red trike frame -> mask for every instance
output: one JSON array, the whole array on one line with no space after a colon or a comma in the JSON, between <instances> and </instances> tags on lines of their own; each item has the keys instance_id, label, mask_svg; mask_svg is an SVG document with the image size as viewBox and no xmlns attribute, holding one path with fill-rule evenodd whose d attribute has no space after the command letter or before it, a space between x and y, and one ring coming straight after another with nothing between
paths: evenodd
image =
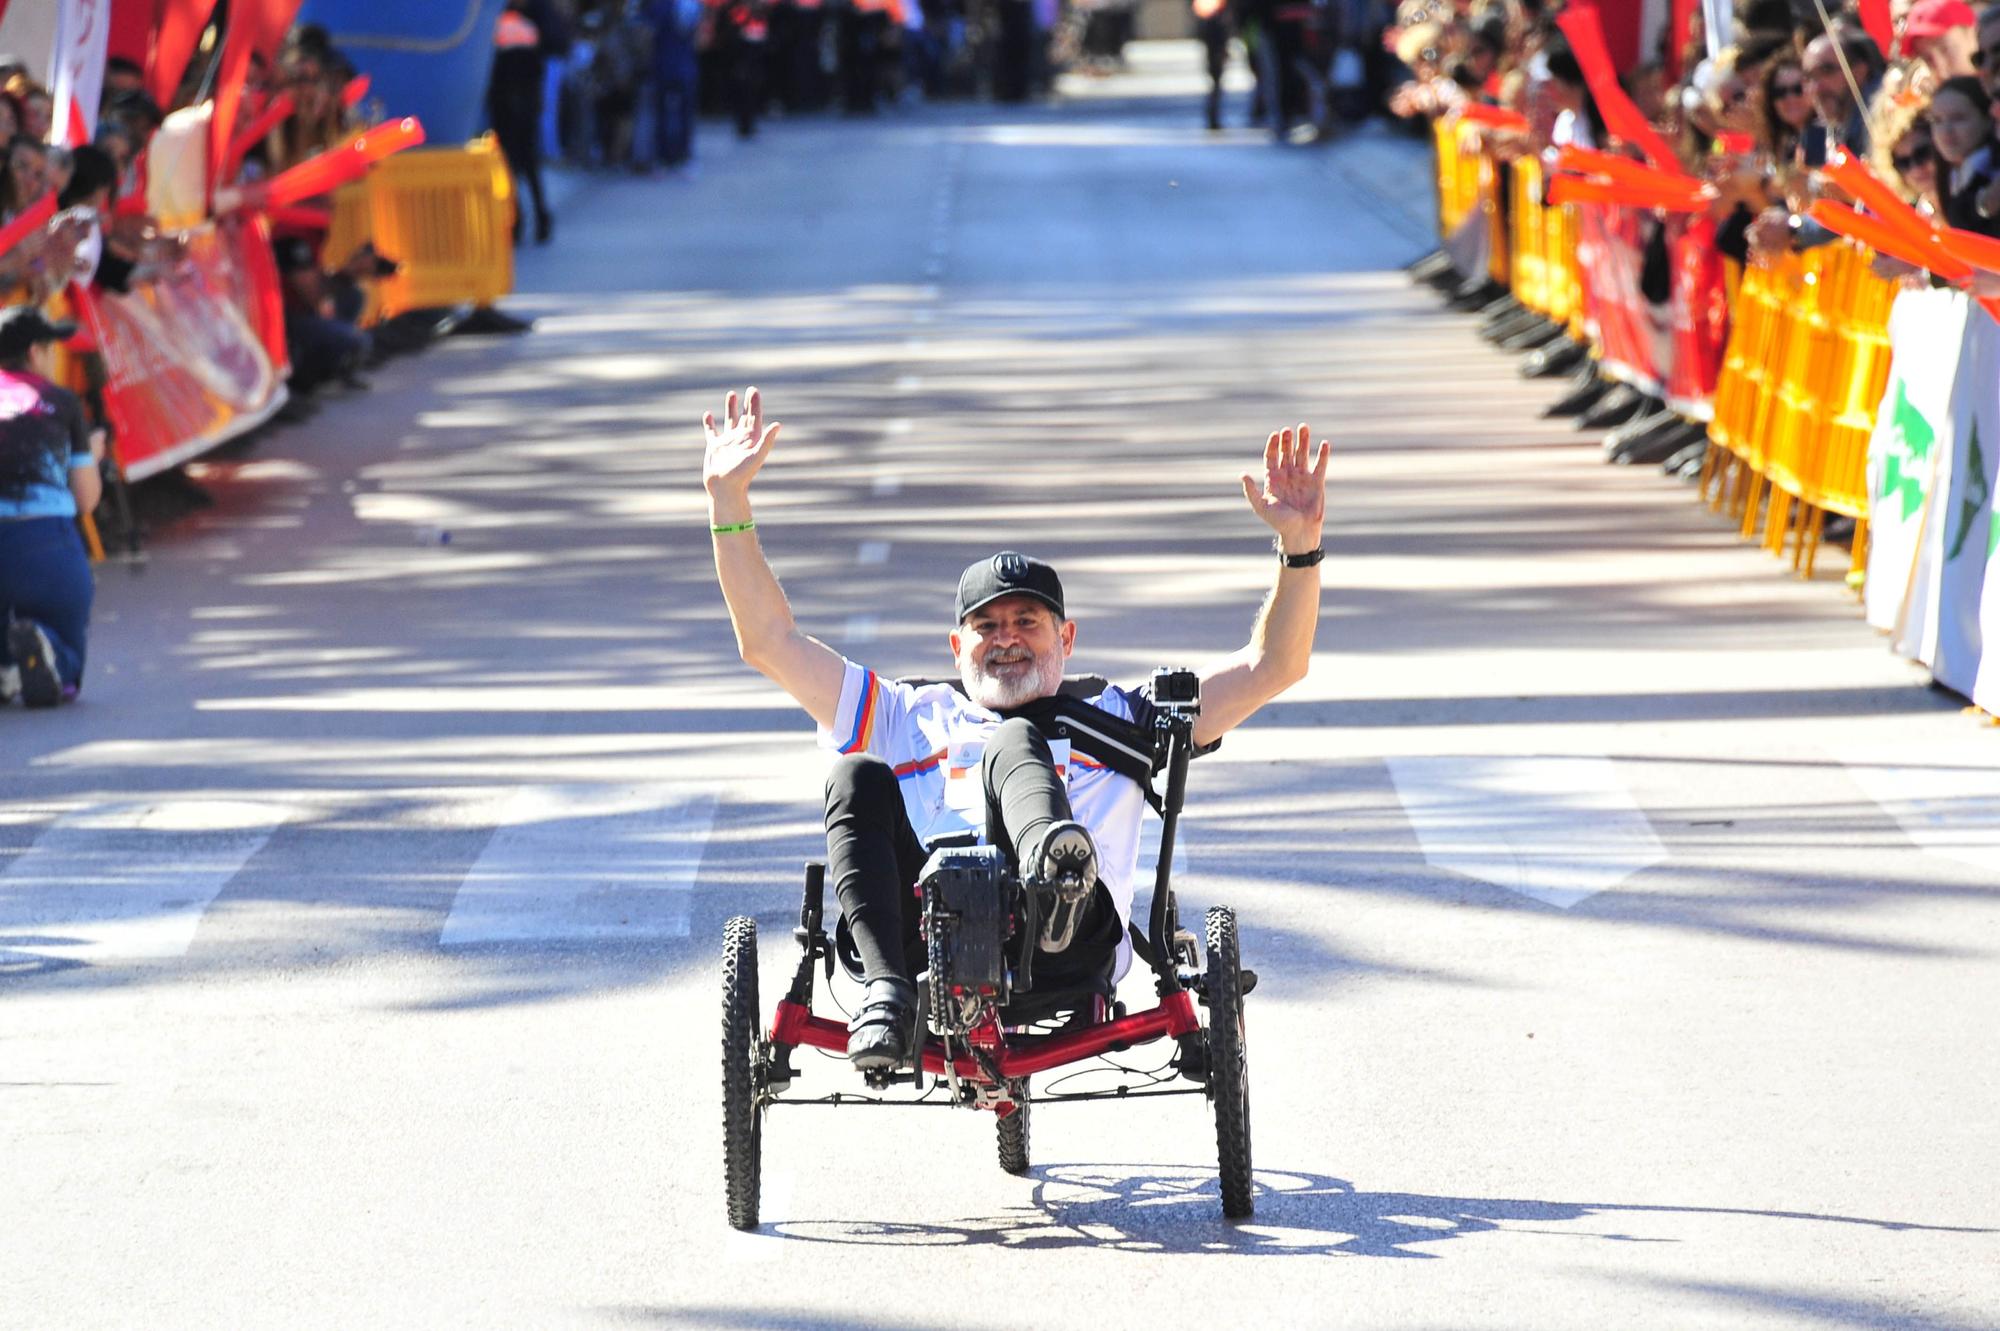
<instances>
[{"instance_id":1,"label":"red trike frame","mask_svg":"<svg viewBox=\"0 0 2000 1331\"><path fill-rule=\"evenodd\" d=\"M1190 993L1182 989L1165 995L1158 1007L1069 1032L1048 1035L1016 1036L1011 1044L1004 1031L990 1019L965 1034L963 1043L990 1051L1003 1080L1020 1079L1165 1036L1180 1037L1201 1029ZM845 1055L849 1032L844 1024L812 1015L808 1007L788 998L779 1002L770 1035L771 1043L783 1046L806 1046ZM958 1078L984 1084L989 1078L969 1049L952 1057L953 1070ZM947 1070L941 1040L926 1039L922 1057L926 1073L943 1076Z\"/></svg>"}]
</instances>

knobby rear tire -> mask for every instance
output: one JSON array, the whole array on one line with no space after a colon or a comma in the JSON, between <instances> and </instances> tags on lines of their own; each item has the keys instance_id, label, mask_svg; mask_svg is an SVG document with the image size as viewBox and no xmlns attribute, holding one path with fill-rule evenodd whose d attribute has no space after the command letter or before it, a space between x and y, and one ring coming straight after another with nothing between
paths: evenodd
<instances>
[{"instance_id":1,"label":"knobby rear tire","mask_svg":"<svg viewBox=\"0 0 2000 1331\"><path fill-rule=\"evenodd\" d=\"M1030 1104L1027 1082L1021 1081L1012 1088L1017 1107L1014 1113L997 1119L997 1136L998 1156L1001 1167L1008 1175L1025 1176L1030 1170Z\"/></svg>"},{"instance_id":2,"label":"knobby rear tire","mask_svg":"<svg viewBox=\"0 0 2000 1331\"><path fill-rule=\"evenodd\" d=\"M1229 907L1210 907L1205 918L1205 984L1208 1001L1208 1089L1215 1116L1223 1215L1233 1220L1250 1217L1254 1210L1247 1053L1238 934L1235 914Z\"/></svg>"},{"instance_id":3,"label":"knobby rear tire","mask_svg":"<svg viewBox=\"0 0 2000 1331\"><path fill-rule=\"evenodd\" d=\"M722 1025L724 1176L729 1225L740 1230L754 1230L758 1224L761 1177L761 1132L763 1108L759 1098L759 1067L762 1057L757 978L757 929L753 918L738 916L725 925L722 961L723 1014Z\"/></svg>"}]
</instances>

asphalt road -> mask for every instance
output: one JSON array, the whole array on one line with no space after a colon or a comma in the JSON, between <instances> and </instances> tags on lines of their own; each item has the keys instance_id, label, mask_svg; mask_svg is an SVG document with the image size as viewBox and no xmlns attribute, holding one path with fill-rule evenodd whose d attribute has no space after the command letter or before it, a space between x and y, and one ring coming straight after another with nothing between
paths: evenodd
<instances>
[{"instance_id":1,"label":"asphalt road","mask_svg":"<svg viewBox=\"0 0 2000 1331\"><path fill-rule=\"evenodd\" d=\"M1651 471L1605 468L1593 443L1535 417L1548 396L1395 272L1425 241L1424 158L1379 131L1311 150L1198 130L1191 46L1045 108L948 108L771 125L753 145L708 138L694 179L584 180L566 199L556 246L522 255L515 309L540 320L528 337L452 340L202 476L216 505L157 537L145 569L105 568L86 701L58 714L0 716L0 1304L10 1325L61 1327L612 1326L1702 1328L1999 1327L2000 742L1879 644L1834 575L1800 584ZM1234 487L1270 427L1304 419L1338 440L1322 628L1312 677L1195 767L1182 896L1237 906L1261 984L1248 1011L1260 1195L1254 1223L1219 1220L1210 1122L1199 1100L1044 1107L1029 1180L997 1170L989 1119L947 1112L792 1109L768 1121L763 1229L729 1232L720 1198L716 956L725 917L760 919L767 1003L787 966L800 863L815 852L821 761L804 718L737 661L710 565L698 480L700 411L756 382L788 429L759 487L760 533L806 626L858 659L897 674L940 670L955 571L1001 545L1045 554L1069 581L1082 667L1125 679L1237 648L1273 571L1266 540ZM813 1059L801 1091L854 1088L839 1066Z\"/></svg>"}]
</instances>

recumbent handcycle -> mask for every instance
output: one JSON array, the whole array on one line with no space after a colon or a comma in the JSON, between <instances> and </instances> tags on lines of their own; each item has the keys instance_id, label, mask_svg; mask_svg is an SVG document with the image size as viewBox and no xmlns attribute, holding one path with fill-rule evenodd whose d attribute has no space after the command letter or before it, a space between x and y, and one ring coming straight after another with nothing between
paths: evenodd
<instances>
[{"instance_id":1,"label":"recumbent handcycle","mask_svg":"<svg viewBox=\"0 0 2000 1331\"><path fill-rule=\"evenodd\" d=\"M768 1028L760 1023L756 920L735 916L725 925L722 960L724 1173L729 1224L745 1231L758 1226L763 1115L772 1105L941 1105L988 1111L996 1116L999 1162L1012 1175L1028 1172L1031 1078L1170 1037L1177 1047L1165 1069L1149 1074L1106 1062L1116 1083L1079 1092L1043 1091L1044 1102L1202 1094L1214 1109L1223 1215L1241 1219L1253 1213L1250 1123L1243 1001L1257 977L1241 968L1236 913L1224 905L1207 909L1202 939L1181 928L1170 876L1199 703L1199 679L1189 670L1159 670L1153 675L1152 779L1145 796L1162 821L1148 928L1129 927L1134 952L1152 971L1159 1005L1129 1015L1114 998L1110 966L1084 984L1062 974L1038 983L1075 930L1080 900L1018 879L995 847L965 845L935 850L922 876L920 931L928 970L917 977L917 1047L901 1067L865 1072L869 1094L792 1095L801 1074L792 1056L802 1046L844 1056L847 1026L812 1012L816 973L823 967L829 983L837 962L858 978L859 960L823 927L824 863L808 862L799 924L793 932L802 952L790 984ZM1195 1086L1169 1087L1177 1077Z\"/></svg>"}]
</instances>

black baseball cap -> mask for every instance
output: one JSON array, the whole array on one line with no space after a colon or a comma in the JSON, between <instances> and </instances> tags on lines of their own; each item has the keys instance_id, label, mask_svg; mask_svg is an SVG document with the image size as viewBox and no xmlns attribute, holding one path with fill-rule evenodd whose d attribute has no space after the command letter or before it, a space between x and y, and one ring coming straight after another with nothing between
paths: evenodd
<instances>
[{"instance_id":1,"label":"black baseball cap","mask_svg":"<svg viewBox=\"0 0 2000 1331\"><path fill-rule=\"evenodd\" d=\"M43 343L65 341L76 334L78 328L74 323L50 320L37 305L19 304L0 311L0 360L15 360L24 357L34 345Z\"/></svg>"},{"instance_id":2,"label":"black baseball cap","mask_svg":"<svg viewBox=\"0 0 2000 1331\"><path fill-rule=\"evenodd\" d=\"M1066 618L1062 585L1055 571L1046 563L1015 551L1003 551L967 566L958 582L956 621L961 622L972 612L993 601L1011 595L1029 596L1044 603L1061 619Z\"/></svg>"}]
</instances>

